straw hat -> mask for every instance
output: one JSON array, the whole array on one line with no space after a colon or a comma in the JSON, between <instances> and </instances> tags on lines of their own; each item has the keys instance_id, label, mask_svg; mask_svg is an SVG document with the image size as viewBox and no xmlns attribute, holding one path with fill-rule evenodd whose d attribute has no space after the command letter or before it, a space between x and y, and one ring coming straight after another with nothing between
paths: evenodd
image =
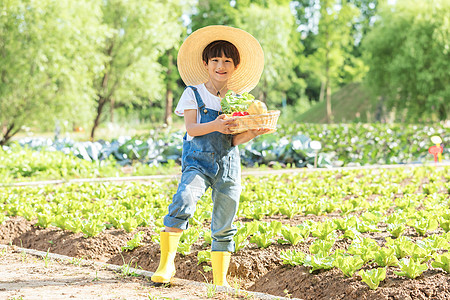
<instances>
[{"instance_id":1,"label":"straw hat","mask_svg":"<svg viewBox=\"0 0 450 300\"><path fill-rule=\"evenodd\" d=\"M237 69L233 73L227 84L229 89L239 94L251 91L258 83L264 67L264 54L262 48L257 40L251 35L245 31L240 29L227 26L216 25L201 28L192 33L184 42L180 48L177 59L177 66L182 79L186 85L196 85L207 82L209 78L208 73L202 61L202 53L205 47L212 42L218 40L225 40L235 45L239 52L240 56L240 62Z\"/></svg>"}]
</instances>

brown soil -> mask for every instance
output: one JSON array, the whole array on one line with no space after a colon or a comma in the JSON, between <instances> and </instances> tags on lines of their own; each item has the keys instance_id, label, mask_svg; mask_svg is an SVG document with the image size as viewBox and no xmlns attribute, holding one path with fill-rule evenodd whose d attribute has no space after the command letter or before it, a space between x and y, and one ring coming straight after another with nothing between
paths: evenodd
<instances>
[{"instance_id":1,"label":"brown soil","mask_svg":"<svg viewBox=\"0 0 450 300\"><path fill-rule=\"evenodd\" d=\"M450 275L435 269L430 269L414 280L409 279L395 275L392 268L388 269L386 280L382 282L377 290L370 290L366 284L360 281L360 276L356 274L352 278L347 278L336 268L326 271L310 274L308 269L302 266L292 267L283 265L279 257L280 251L286 249L295 249L308 251L308 242L294 246L275 244L260 250L253 243L233 255L229 270L229 282L233 283L243 289L265 293L278 296L287 296L308 299L450 299ZM128 233L122 230L110 229L93 238L84 238L82 234L75 234L55 228L40 229L32 226L32 223L20 217L14 217L4 222L0 227L0 243L5 244L11 243L20 247L28 248L80 258L86 258L118 265L125 263L137 268L152 271L156 270L159 260L159 245L153 242L150 237L155 234L150 228L139 228L136 230L145 232L144 245L130 252L121 252L121 248L133 237L134 233ZM206 277L208 281L212 281L212 274L203 270L204 263L197 265L197 253L202 247L200 239L192 248L192 253L184 257L178 254L176 258L177 272L176 277L191 280L204 282ZM349 245L345 239L337 240L339 248L345 248ZM299 223L305 219L283 219L284 223ZM367 235L376 239L380 237L372 233Z\"/></svg>"},{"instance_id":2,"label":"brown soil","mask_svg":"<svg viewBox=\"0 0 450 300\"><path fill-rule=\"evenodd\" d=\"M129 300L158 299L208 299L208 291L206 286L192 286L184 284L171 284L170 289L166 286L154 286L149 279L143 276L124 276L120 272L108 270L86 260L70 262L57 260L50 260L46 262L42 259L21 251L13 246L0 250L0 299L83 299L125 299ZM214 299L242 299L242 295L232 296L230 292L216 291L213 294Z\"/></svg>"}]
</instances>

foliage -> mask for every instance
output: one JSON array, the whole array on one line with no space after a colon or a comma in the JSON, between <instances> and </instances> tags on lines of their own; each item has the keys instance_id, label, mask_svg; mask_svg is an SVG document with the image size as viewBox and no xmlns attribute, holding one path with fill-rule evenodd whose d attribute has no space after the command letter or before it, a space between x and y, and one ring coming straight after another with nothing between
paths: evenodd
<instances>
[{"instance_id":1,"label":"foliage","mask_svg":"<svg viewBox=\"0 0 450 300\"><path fill-rule=\"evenodd\" d=\"M180 2L175 0L165 1L135 1L116 0L100 2L103 15L103 24L108 28L106 42L101 50L106 56L106 60L101 69L101 75L96 78L94 85L96 93L97 113L91 133L91 138L94 138L94 132L100 121L102 112L106 104L112 101L128 105L142 102L146 99L157 99L161 101L165 90L162 76L163 68L157 58L181 41L182 27L179 20Z\"/></svg>"},{"instance_id":2,"label":"foliage","mask_svg":"<svg viewBox=\"0 0 450 300\"><path fill-rule=\"evenodd\" d=\"M445 120L449 118L449 106L450 88L448 84L450 80L450 55L448 43L450 36L450 25L447 18L450 13L450 6L447 0L430 1L410 0L399 0L393 5L386 4L380 8L380 15L372 30L365 39L365 54L367 63L370 68L367 78L368 87L373 89L374 94L387 104L389 110L394 109L397 113L397 119L411 122L417 120L425 121L432 120Z\"/></svg>"},{"instance_id":3,"label":"foliage","mask_svg":"<svg viewBox=\"0 0 450 300\"><path fill-rule=\"evenodd\" d=\"M356 256L348 255L340 255L334 260L333 265L341 270L346 277L352 277L355 272L361 268L364 264L364 260L362 260L359 256L355 255Z\"/></svg>"},{"instance_id":4,"label":"foliage","mask_svg":"<svg viewBox=\"0 0 450 300\"><path fill-rule=\"evenodd\" d=\"M121 250L124 251L129 251L133 250L138 247L142 245L142 240L145 233L143 231L139 231L134 235L132 239L127 242L127 245L122 247Z\"/></svg>"},{"instance_id":5,"label":"foliage","mask_svg":"<svg viewBox=\"0 0 450 300\"><path fill-rule=\"evenodd\" d=\"M398 263L397 257L395 255L395 250L392 248L390 248L380 247L377 252L374 253L374 261L381 267L392 266L396 266Z\"/></svg>"},{"instance_id":6,"label":"foliage","mask_svg":"<svg viewBox=\"0 0 450 300\"><path fill-rule=\"evenodd\" d=\"M380 282L384 280L386 276L386 268L376 268L378 269L365 270L361 270L358 274L362 277L362 281L366 283L370 288L374 290L378 288Z\"/></svg>"},{"instance_id":7,"label":"foliage","mask_svg":"<svg viewBox=\"0 0 450 300\"><path fill-rule=\"evenodd\" d=\"M435 268L440 268L444 270L445 272L450 273L450 253L446 252L448 253L445 253L436 257L434 261L432 263L432 267Z\"/></svg>"},{"instance_id":8,"label":"foliage","mask_svg":"<svg viewBox=\"0 0 450 300\"><path fill-rule=\"evenodd\" d=\"M365 267L359 273L364 281L374 290L385 277L385 271L389 268L401 276L416 278L428 268L427 261L433 258L432 267L448 270L448 254L450 235L440 227L434 229L434 234L423 237L414 236L414 241L405 233L394 240L387 235L387 225L399 223L405 220L420 220L426 217L435 221L448 213L449 196L445 184L450 177L450 167L417 167L386 169L379 168L327 170L263 176L244 176L242 180L243 190L237 215L237 233L234 238L237 252L255 247L248 242L258 243L258 247L270 247L270 251L282 248L279 261L286 265L307 267L311 273L338 267L348 278L359 269ZM178 180L144 183L73 183L57 185L19 186L4 186L0 195L0 218L22 216L36 226L43 227L55 226L63 230L84 233L85 237L95 236L112 228L125 230L124 222L130 222L129 229L135 226L149 226L157 233L163 226L162 221L170 203L170 195L176 192ZM198 202L195 225L184 231L180 239L178 251L184 255L193 252L197 255L199 263L207 262L210 236L204 234L211 223L209 192ZM320 198L334 204L329 211L334 220L324 216L314 222L305 215L306 207L316 203ZM278 218L283 219L280 208L292 203L299 207L299 215L307 220L296 226L287 226L273 219ZM437 192L427 195L420 192L418 187L426 180L437 187ZM250 207L259 207L261 214L261 221L245 219ZM342 218L334 218L350 200L354 204L355 210ZM398 187L406 182L415 186L415 194L398 192ZM348 236L338 236L337 231L353 232L351 244L346 247ZM137 233L127 246L138 245L142 233ZM158 242L159 235L152 235L153 242ZM375 269L374 262L385 269ZM374 238L361 234L363 230ZM194 252L192 246L195 242L197 246ZM302 245L292 246L301 241Z\"/></svg>"},{"instance_id":9,"label":"foliage","mask_svg":"<svg viewBox=\"0 0 450 300\"><path fill-rule=\"evenodd\" d=\"M316 51L309 56L308 67L311 72L315 72L321 83L321 91L320 100L324 99L324 95L326 92L327 112L327 120L329 124L332 120L331 101L331 90L333 86L337 86L341 74L347 59L360 60L351 55L353 37L350 35L351 27L350 25L357 14L357 10L351 3L343 2L338 6L334 0L320 0L320 17L318 27L318 32L315 38ZM346 65L347 69L351 69L350 65Z\"/></svg>"},{"instance_id":10,"label":"foliage","mask_svg":"<svg viewBox=\"0 0 450 300\"><path fill-rule=\"evenodd\" d=\"M282 258L283 264L288 264L294 266L299 265L303 265L305 261L306 254L300 251L292 250L285 250L287 251L282 251L281 250L280 255L281 260Z\"/></svg>"},{"instance_id":11,"label":"foliage","mask_svg":"<svg viewBox=\"0 0 450 300\"><path fill-rule=\"evenodd\" d=\"M185 256L191 253L191 246L198 240L199 236L199 232L198 228L192 227L191 227L186 230L183 231L180 237L180 241L177 248L177 252L178 252L184 256Z\"/></svg>"},{"instance_id":12,"label":"foliage","mask_svg":"<svg viewBox=\"0 0 450 300\"><path fill-rule=\"evenodd\" d=\"M247 7L241 6L237 20L237 26L251 33L260 43L264 51L264 71L261 77L260 82L253 92L256 97L260 100L267 103L269 108L276 105L280 107L284 92L289 89L293 75L292 63L296 61L294 54L294 50L291 40L297 34L294 30L295 21L288 5L281 5L273 2L269 2L266 6L259 5L255 3L251 4ZM296 85L302 89L301 82Z\"/></svg>"},{"instance_id":13,"label":"foliage","mask_svg":"<svg viewBox=\"0 0 450 300\"><path fill-rule=\"evenodd\" d=\"M198 260L198 264L200 264L204 262L210 262L211 260L211 251L208 251L204 250L206 251L199 251L197 255Z\"/></svg>"},{"instance_id":14,"label":"foliage","mask_svg":"<svg viewBox=\"0 0 450 300\"><path fill-rule=\"evenodd\" d=\"M405 276L411 279L413 279L419 276L425 271L429 268L428 267L427 264L423 263L423 264L413 259L403 258L403 259L399 261L399 266L401 270L400 272L394 271L394 273L400 276Z\"/></svg>"},{"instance_id":15,"label":"foliage","mask_svg":"<svg viewBox=\"0 0 450 300\"><path fill-rule=\"evenodd\" d=\"M91 118L92 99L95 95L93 84L94 77L99 75L105 56L100 50L105 41L104 32L108 30L101 24L101 10L96 2L84 0L74 2L69 0L53 1L49 0L29 1L12 0L14 1L2 1L0 5L0 51L1 55L0 64L0 125L4 128L0 133L0 145L4 144L25 125L29 127L38 125L42 128L51 128L58 120L71 121L71 122L60 122L61 126L72 126L73 121L79 123L85 122Z\"/></svg>"}]
</instances>

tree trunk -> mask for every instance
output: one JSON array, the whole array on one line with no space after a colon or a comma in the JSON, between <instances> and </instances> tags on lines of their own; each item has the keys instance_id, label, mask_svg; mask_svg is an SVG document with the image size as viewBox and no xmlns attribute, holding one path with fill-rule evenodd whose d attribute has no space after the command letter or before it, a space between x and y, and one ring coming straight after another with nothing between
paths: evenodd
<instances>
[{"instance_id":1,"label":"tree trunk","mask_svg":"<svg viewBox=\"0 0 450 300\"><path fill-rule=\"evenodd\" d=\"M327 47L326 55L325 84L326 94L326 98L327 118L327 122L328 124L332 123L333 119L332 113L331 102L331 90L330 81L329 66L330 62L329 55L329 51Z\"/></svg>"},{"instance_id":2,"label":"tree trunk","mask_svg":"<svg viewBox=\"0 0 450 300\"><path fill-rule=\"evenodd\" d=\"M171 78L172 68L172 54L169 50L168 57L168 61L166 89L166 99L165 112L164 123L169 126L172 124L172 117L173 99L173 95Z\"/></svg>"},{"instance_id":3,"label":"tree trunk","mask_svg":"<svg viewBox=\"0 0 450 300\"><path fill-rule=\"evenodd\" d=\"M322 102L324 100L325 90L325 81L321 81L321 85L319 97L319 102Z\"/></svg>"},{"instance_id":4,"label":"tree trunk","mask_svg":"<svg viewBox=\"0 0 450 300\"><path fill-rule=\"evenodd\" d=\"M329 124L333 122L333 117L331 103L331 88L329 80L329 78L327 78L326 83L326 93L327 111L327 121Z\"/></svg>"},{"instance_id":5,"label":"tree trunk","mask_svg":"<svg viewBox=\"0 0 450 300\"><path fill-rule=\"evenodd\" d=\"M168 89L166 93L166 106L165 115L165 119L164 121L166 125L170 126L172 123L172 118L173 100L173 91L170 89Z\"/></svg>"},{"instance_id":6,"label":"tree trunk","mask_svg":"<svg viewBox=\"0 0 450 300\"><path fill-rule=\"evenodd\" d=\"M0 146L6 145L6 144L11 138L13 136L19 132L20 131L20 127L18 128L14 131L13 129L15 128L15 124L14 123L9 126L5 125L4 125L2 129L3 131L3 137L4 138L0 139Z\"/></svg>"},{"instance_id":7,"label":"tree trunk","mask_svg":"<svg viewBox=\"0 0 450 300\"><path fill-rule=\"evenodd\" d=\"M114 123L114 111L115 105L114 107L115 102L113 97L110 102L110 122L113 123Z\"/></svg>"},{"instance_id":8,"label":"tree trunk","mask_svg":"<svg viewBox=\"0 0 450 300\"><path fill-rule=\"evenodd\" d=\"M100 122L100 119L103 108L107 100L101 97L99 100L97 110L97 114L91 131L90 140L92 141L94 140L95 132L95 131L98 126Z\"/></svg>"}]
</instances>

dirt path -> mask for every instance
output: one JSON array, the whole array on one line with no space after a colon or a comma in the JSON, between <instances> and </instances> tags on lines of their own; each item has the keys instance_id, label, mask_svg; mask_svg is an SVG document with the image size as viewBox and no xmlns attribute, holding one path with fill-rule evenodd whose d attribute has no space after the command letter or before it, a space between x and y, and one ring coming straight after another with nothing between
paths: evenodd
<instances>
[{"instance_id":1,"label":"dirt path","mask_svg":"<svg viewBox=\"0 0 450 300\"><path fill-rule=\"evenodd\" d=\"M260 297L250 292L231 290L227 291L213 290L211 286L203 284L198 284L176 279L171 286L154 286L148 278L137 274L126 276L123 271L114 271L106 268L101 264L90 261L77 259L67 260L61 260L36 256L21 250L16 246L0 248L0 299L87 299L215 299L268 299L273 297Z\"/></svg>"}]
</instances>

